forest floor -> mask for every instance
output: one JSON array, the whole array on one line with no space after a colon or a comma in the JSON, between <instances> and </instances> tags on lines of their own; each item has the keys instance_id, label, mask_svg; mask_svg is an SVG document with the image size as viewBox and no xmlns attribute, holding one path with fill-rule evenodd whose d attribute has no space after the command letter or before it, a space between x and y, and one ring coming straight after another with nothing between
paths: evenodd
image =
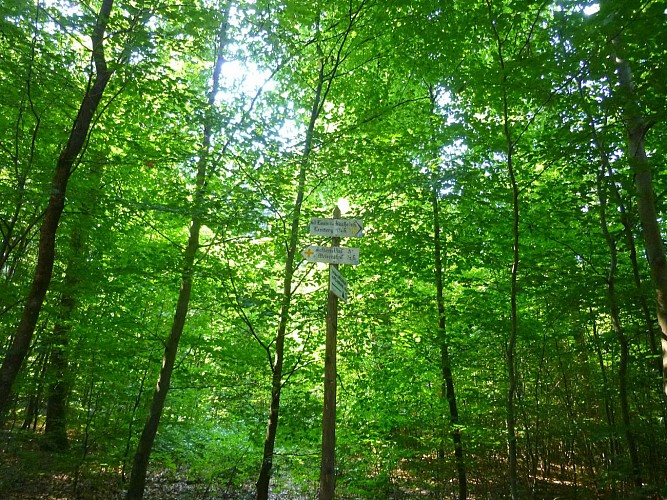
<instances>
[{"instance_id":1,"label":"forest floor","mask_svg":"<svg viewBox=\"0 0 667 500\"><path fill-rule=\"evenodd\" d=\"M90 459L82 460L80 453L66 453L58 454L40 450L38 439L27 439L25 434L5 433L0 444L0 500L120 500L124 498L126 484L120 469ZM252 483L240 486L237 482L223 478L206 481L194 481L184 473L165 468L153 469L147 480L145 495L146 500L193 500L214 499L247 500L254 499L254 487ZM402 470L383 488L371 496L339 495L340 499L371 498L392 500L415 498L431 499L438 498L455 498L456 485L452 482L446 492L438 491L424 473L409 466ZM532 498L545 499L574 499L578 500L628 498L623 496L596 493L593 488L575 487L566 481L542 479L537 486L540 493ZM470 478L468 499L497 499L506 498L501 471L490 464L483 482ZM310 492L289 484L282 484L280 488L275 488L270 498L274 500L303 500L316 498L315 485ZM496 476L502 480L496 482L488 476ZM641 498L662 498L659 496L645 496Z\"/></svg>"},{"instance_id":2,"label":"forest floor","mask_svg":"<svg viewBox=\"0 0 667 500\"><path fill-rule=\"evenodd\" d=\"M80 450L76 452L56 453L44 451L40 448L38 437L30 438L28 434L9 432L3 434L0 449L0 500L114 500L124 498L126 485L119 467L105 465L96 460L82 460ZM244 500L252 498L251 492L236 488L233 492L223 484L194 482L165 469L154 472L147 478L145 499L191 499L220 498Z\"/></svg>"},{"instance_id":3,"label":"forest floor","mask_svg":"<svg viewBox=\"0 0 667 500\"><path fill-rule=\"evenodd\" d=\"M31 450L22 453L0 454L0 499L5 500L120 500L124 498L124 484L118 470L98 465L72 463L66 455L57 455L37 450ZM214 499L247 500L254 499L253 484L241 487L212 482L192 481L185 476L163 469L152 473L148 479L145 494L146 500L177 500ZM422 498L450 498L426 488L403 488L399 486L378 493L376 498L393 499ZM568 487L556 488L543 489L543 499L596 498L580 490L578 496ZM285 488L280 492L273 492L271 500L303 500L316 498L316 491L305 493L296 489ZM475 495L471 492L469 499L494 498L503 498L502 491L483 488L485 493Z\"/></svg>"}]
</instances>

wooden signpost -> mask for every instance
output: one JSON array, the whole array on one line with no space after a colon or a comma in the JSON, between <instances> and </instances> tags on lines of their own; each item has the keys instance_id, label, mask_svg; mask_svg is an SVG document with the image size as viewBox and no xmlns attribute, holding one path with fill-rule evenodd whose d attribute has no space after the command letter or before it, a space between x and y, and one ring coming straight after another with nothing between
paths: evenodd
<instances>
[{"instance_id":1,"label":"wooden signpost","mask_svg":"<svg viewBox=\"0 0 667 500\"><path fill-rule=\"evenodd\" d=\"M338 269L338 264L351 264L355 265L359 263L359 249L339 247L341 237L362 237L363 224L360 219L342 219L340 209L336 207L333 213L333 219L313 218L310 224L310 235L332 237L332 247L324 247L311 245L301 252L305 259L311 262L320 262L329 263L329 280L326 325L324 400L322 427L322 455L319 500L333 500L335 488L335 432L336 410L336 352L337 330L338 298L346 302L348 294L347 282Z\"/></svg>"}]
</instances>

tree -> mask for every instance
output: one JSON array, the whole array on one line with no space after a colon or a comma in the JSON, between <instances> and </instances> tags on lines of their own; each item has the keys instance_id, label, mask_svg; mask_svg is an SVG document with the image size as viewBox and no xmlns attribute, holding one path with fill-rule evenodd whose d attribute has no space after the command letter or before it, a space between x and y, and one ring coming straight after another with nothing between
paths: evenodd
<instances>
[{"instance_id":1,"label":"tree","mask_svg":"<svg viewBox=\"0 0 667 500\"><path fill-rule=\"evenodd\" d=\"M48 376L48 387L44 442L44 448L62 451L68 447L67 424L66 412L71 383L69 369L68 350L73 316L79 298L82 276L85 272L85 258L89 251L89 237L98 203L98 194L103 173L103 165L106 159L102 158L93 164L90 174L91 179L86 179L89 188L87 193L82 193L82 213L78 214L78 219L71 231L70 256L63 281L63 291L61 292L59 316L54 325L52 334L48 340L50 345Z\"/></svg>"},{"instance_id":2,"label":"tree","mask_svg":"<svg viewBox=\"0 0 667 500\"><path fill-rule=\"evenodd\" d=\"M170 333L165 343L164 356L160 373L152 399L149 414L140 437L135 456L126 499L143 499L148 463L170 385L179 344L187 318L193 283L195 262L199 244L204 202L211 165L210 157L214 126L212 114L204 119L202 138L202 146L198 154L196 177L191 213L192 217L189 230L189 235L182 262L181 281L178 298ZM228 38L229 12L232 4L227 3L223 11L216 47L211 88L208 95L209 112L215 105L215 100L220 88L220 79Z\"/></svg>"},{"instance_id":3,"label":"tree","mask_svg":"<svg viewBox=\"0 0 667 500\"><path fill-rule=\"evenodd\" d=\"M5 355L0 372L0 416L4 416L9 406L12 387L29 349L42 305L51 281L54 261L56 233L65 202L67 186L75 164L83 149L94 117L106 87L113 73L113 69L109 69L105 55L105 34L112 10L113 0L103 0L91 35L92 49L91 59L95 69L72 126L68 141L58 157L52 181L49 202L40 228L39 253L31 288L26 300L20 322L16 329L11 346Z\"/></svg>"},{"instance_id":4,"label":"tree","mask_svg":"<svg viewBox=\"0 0 667 500\"><path fill-rule=\"evenodd\" d=\"M459 485L459 499L467 499L467 483L461 431L459 424L459 416L452 371L452 366L449 351L449 343L446 336L446 326L445 307L443 293L443 260L446 260L446 246L444 259L443 254L440 223L439 194L437 185L434 185L432 198L434 231L436 288L438 316L438 327L440 340L442 379L442 395L448 402L450 418L451 434L454 446Z\"/></svg>"},{"instance_id":5,"label":"tree","mask_svg":"<svg viewBox=\"0 0 667 500\"><path fill-rule=\"evenodd\" d=\"M619 98L627 135L627 155L634 175L639 217L646 247L648 261L655 290L658 322L661 330L663 393L663 399L667 402L667 260L658 220L650 163L645 148L645 136L654 123L642 116L636 94L630 65L625 55L622 40L622 30L611 34L611 44L613 48L611 58L615 61L619 84L615 89ZM612 9L607 15L611 17L612 26L617 27L619 25L613 20L615 14ZM604 13L608 4L613 10L613 4L609 2L603 4Z\"/></svg>"},{"instance_id":6,"label":"tree","mask_svg":"<svg viewBox=\"0 0 667 500\"><path fill-rule=\"evenodd\" d=\"M274 359L271 366L272 376L270 408L261 470L257 482L257 500L264 500L268 497L280 406L281 391L284 383L283 376L285 337L290 314L293 292L293 283L302 207L304 200L306 185L306 177L309 170L311 153L314 145L316 124L321 114L334 81L347 54L344 50L357 20L365 5L363 1L357 6L350 5L349 10L344 13L346 24L342 22L342 29L338 30L339 19L334 18L330 26L321 27L322 13L319 9L315 12L314 24L316 37L314 42L317 53L317 71L311 109L305 134L304 144L298 169L295 201L291 213L291 220L285 246L286 254L282 290L283 294L280 306L280 318L275 339ZM332 29L337 31L329 48L320 39L325 33ZM331 496L333 491L319 493ZM328 482L331 487L334 482Z\"/></svg>"}]
</instances>

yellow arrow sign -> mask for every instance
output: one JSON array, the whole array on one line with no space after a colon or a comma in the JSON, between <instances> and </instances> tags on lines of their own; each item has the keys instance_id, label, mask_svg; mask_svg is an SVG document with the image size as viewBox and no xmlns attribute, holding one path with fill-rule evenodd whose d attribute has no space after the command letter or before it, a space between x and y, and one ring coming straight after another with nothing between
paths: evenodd
<instances>
[{"instance_id":1,"label":"yellow arrow sign","mask_svg":"<svg viewBox=\"0 0 667 500\"><path fill-rule=\"evenodd\" d=\"M300 253L308 262L318 262L334 264L346 264L359 265L359 248L337 247L325 247L310 245Z\"/></svg>"}]
</instances>

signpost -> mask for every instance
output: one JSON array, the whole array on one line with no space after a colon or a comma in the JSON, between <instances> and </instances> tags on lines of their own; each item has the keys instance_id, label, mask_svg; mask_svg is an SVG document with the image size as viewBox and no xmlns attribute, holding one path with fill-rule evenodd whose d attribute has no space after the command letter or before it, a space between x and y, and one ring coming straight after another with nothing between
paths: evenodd
<instances>
[{"instance_id":1,"label":"signpost","mask_svg":"<svg viewBox=\"0 0 667 500\"><path fill-rule=\"evenodd\" d=\"M310 245L300 253L307 261L329 263L329 282L327 308L324 378L324 402L322 426L322 458L320 476L319 500L333 500L335 488L335 431L336 409L336 347L338 299L346 301L348 296L347 282L338 269L339 264L359 265L359 248L340 247L340 238L345 237L362 237L363 224L361 219L342 219L340 209L336 207L333 214L333 219L313 218L310 224L310 235L332 237L332 247Z\"/></svg>"},{"instance_id":2,"label":"signpost","mask_svg":"<svg viewBox=\"0 0 667 500\"><path fill-rule=\"evenodd\" d=\"M345 302L347 299L347 281L338 270L335 266L330 266L329 286L329 290L335 294L339 298Z\"/></svg>"},{"instance_id":3,"label":"signpost","mask_svg":"<svg viewBox=\"0 0 667 500\"><path fill-rule=\"evenodd\" d=\"M327 218L312 218L310 224L310 234L318 236L341 237L363 237L363 223L361 219L349 219L335 218L331 219Z\"/></svg>"},{"instance_id":4,"label":"signpost","mask_svg":"<svg viewBox=\"0 0 667 500\"><path fill-rule=\"evenodd\" d=\"M319 262L333 264L346 264L359 265L359 248L350 248L333 246L331 247L325 247L313 245L310 245L300 253L308 262Z\"/></svg>"}]
</instances>

